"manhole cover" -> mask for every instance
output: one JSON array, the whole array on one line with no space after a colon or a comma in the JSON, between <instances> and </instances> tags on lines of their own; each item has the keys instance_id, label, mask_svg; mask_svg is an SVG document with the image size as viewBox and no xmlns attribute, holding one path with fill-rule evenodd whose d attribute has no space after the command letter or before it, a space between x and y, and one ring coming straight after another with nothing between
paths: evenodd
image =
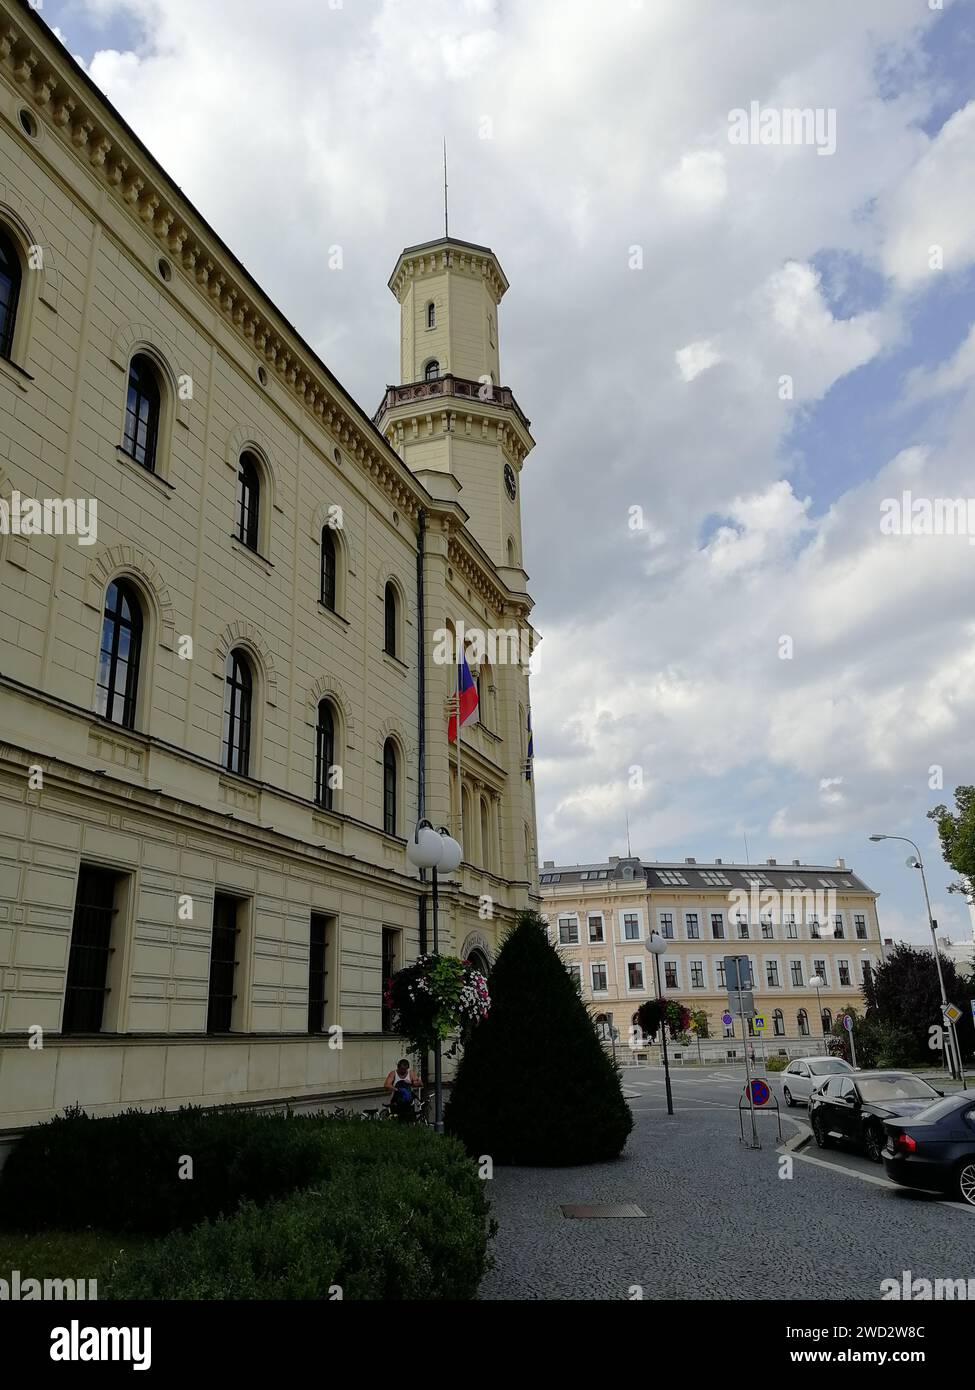
<instances>
[{"instance_id":1,"label":"manhole cover","mask_svg":"<svg viewBox=\"0 0 975 1390\"><path fill-rule=\"evenodd\" d=\"M561 1209L564 1217L568 1219L641 1218L645 1218L646 1214L635 1204L624 1204L586 1205L562 1204Z\"/></svg>"}]
</instances>

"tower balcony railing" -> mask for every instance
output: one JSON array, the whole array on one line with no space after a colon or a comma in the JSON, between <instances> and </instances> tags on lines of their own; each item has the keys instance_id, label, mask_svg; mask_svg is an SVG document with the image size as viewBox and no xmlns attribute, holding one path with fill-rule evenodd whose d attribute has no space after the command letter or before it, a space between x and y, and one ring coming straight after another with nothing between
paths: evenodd
<instances>
[{"instance_id":1,"label":"tower balcony railing","mask_svg":"<svg viewBox=\"0 0 975 1390\"><path fill-rule=\"evenodd\" d=\"M530 427L530 422L518 405L511 388L459 377L448 373L432 379L394 386L388 386L382 402L373 419L373 423L378 423L383 414L398 405L454 398L473 400L510 409L514 412L527 431Z\"/></svg>"}]
</instances>

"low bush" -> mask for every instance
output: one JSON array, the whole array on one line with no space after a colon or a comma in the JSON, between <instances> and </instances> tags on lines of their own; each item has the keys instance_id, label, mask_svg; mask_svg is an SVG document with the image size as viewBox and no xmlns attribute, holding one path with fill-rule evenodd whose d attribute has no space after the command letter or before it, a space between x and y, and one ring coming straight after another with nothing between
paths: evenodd
<instances>
[{"instance_id":1,"label":"low bush","mask_svg":"<svg viewBox=\"0 0 975 1390\"><path fill-rule=\"evenodd\" d=\"M458 1143L426 1132L419 1142L405 1141L420 1166L410 1166L405 1151L363 1168L357 1161L335 1170L329 1182L260 1207L249 1201L234 1215L167 1238L119 1259L101 1296L109 1299L252 1300L437 1300L474 1298L486 1265L487 1205L483 1184ZM357 1126L374 1134L386 1126ZM390 1142L382 1137L372 1158Z\"/></svg>"},{"instance_id":2,"label":"low bush","mask_svg":"<svg viewBox=\"0 0 975 1390\"><path fill-rule=\"evenodd\" d=\"M767 1061L767 1071L773 1073L778 1073L784 1071L789 1064L790 1059L786 1056L770 1056Z\"/></svg>"},{"instance_id":3,"label":"low bush","mask_svg":"<svg viewBox=\"0 0 975 1390\"><path fill-rule=\"evenodd\" d=\"M21 1231L102 1229L120 1233L166 1234L235 1213L245 1200L259 1206L300 1189L329 1181L339 1168L391 1165L429 1177L455 1193L468 1192L469 1164L458 1165L454 1146L443 1146L430 1131L333 1119L316 1114L288 1115L186 1108L172 1112L128 1112L116 1116L91 1118L78 1109L25 1132L0 1173L0 1225Z\"/></svg>"}]
</instances>

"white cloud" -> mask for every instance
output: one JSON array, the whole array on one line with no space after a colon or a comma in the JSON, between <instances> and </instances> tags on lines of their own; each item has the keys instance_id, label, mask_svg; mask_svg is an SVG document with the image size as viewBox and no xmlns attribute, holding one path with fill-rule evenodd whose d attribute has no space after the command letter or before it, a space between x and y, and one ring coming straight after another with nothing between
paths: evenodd
<instances>
[{"instance_id":1,"label":"white cloud","mask_svg":"<svg viewBox=\"0 0 975 1390\"><path fill-rule=\"evenodd\" d=\"M687 345L675 352L675 359L682 378L685 382L691 382L707 369L721 361L721 357L710 341L704 340Z\"/></svg>"}]
</instances>

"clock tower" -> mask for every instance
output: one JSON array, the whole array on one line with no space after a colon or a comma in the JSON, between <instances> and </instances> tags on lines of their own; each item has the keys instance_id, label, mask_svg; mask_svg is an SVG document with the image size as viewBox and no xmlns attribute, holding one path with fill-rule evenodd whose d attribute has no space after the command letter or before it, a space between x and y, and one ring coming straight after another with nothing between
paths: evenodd
<instances>
[{"instance_id":1,"label":"clock tower","mask_svg":"<svg viewBox=\"0 0 975 1390\"><path fill-rule=\"evenodd\" d=\"M388 284L400 305L400 385L389 386L374 422L408 466L440 496L451 490L468 517L467 527L498 568L522 569L520 476L524 460L534 444L527 421L508 386L501 384L497 307L509 286L498 259L490 249L449 236L403 250Z\"/></svg>"}]
</instances>

